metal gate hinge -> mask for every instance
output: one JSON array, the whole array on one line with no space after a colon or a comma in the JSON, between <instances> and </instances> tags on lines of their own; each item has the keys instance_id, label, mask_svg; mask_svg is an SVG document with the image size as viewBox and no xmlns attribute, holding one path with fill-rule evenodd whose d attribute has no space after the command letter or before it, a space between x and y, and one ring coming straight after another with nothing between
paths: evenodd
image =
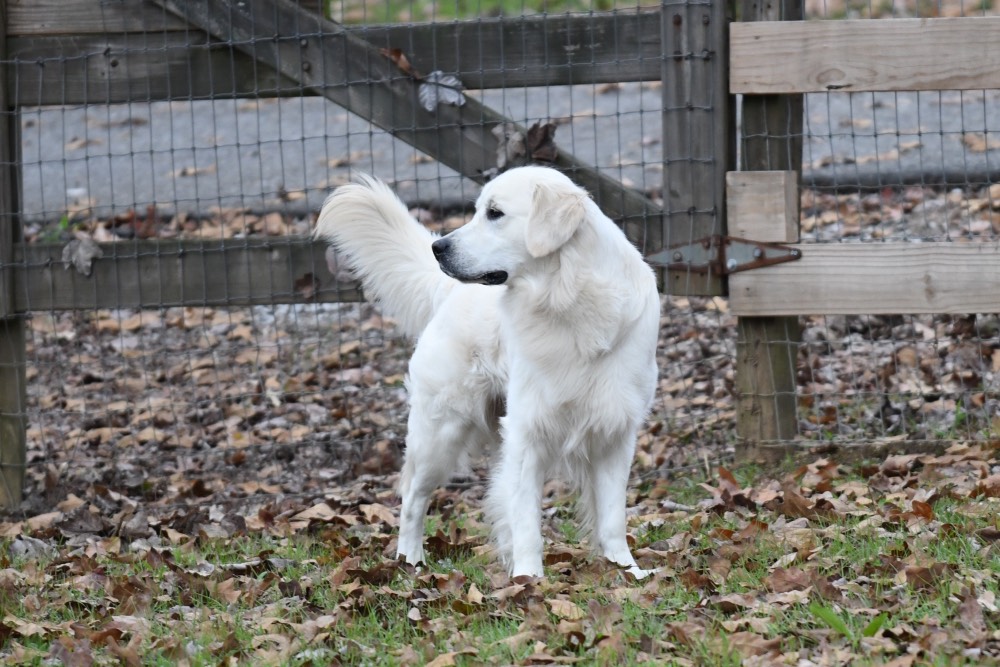
<instances>
[{"instance_id":1,"label":"metal gate hinge","mask_svg":"<svg viewBox=\"0 0 1000 667\"><path fill-rule=\"evenodd\" d=\"M712 235L687 243L674 245L648 255L646 259L650 264L672 270L688 271L723 276L736 272L749 270L800 259L802 254L799 249L776 243L759 242L722 235Z\"/></svg>"}]
</instances>

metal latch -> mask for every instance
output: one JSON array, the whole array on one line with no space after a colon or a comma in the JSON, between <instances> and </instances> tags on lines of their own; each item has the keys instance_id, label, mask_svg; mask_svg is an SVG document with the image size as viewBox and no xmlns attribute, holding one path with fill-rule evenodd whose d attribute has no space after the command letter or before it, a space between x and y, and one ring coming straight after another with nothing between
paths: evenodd
<instances>
[{"instance_id":1,"label":"metal latch","mask_svg":"<svg viewBox=\"0 0 1000 667\"><path fill-rule=\"evenodd\" d=\"M775 243L758 242L722 235L712 235L689 243L674 245L648 255L646 259L650 264L672 270L688 271L723 276L729 274L800 259L802 254L799 249Z\"/></svg>"}]
</instances>

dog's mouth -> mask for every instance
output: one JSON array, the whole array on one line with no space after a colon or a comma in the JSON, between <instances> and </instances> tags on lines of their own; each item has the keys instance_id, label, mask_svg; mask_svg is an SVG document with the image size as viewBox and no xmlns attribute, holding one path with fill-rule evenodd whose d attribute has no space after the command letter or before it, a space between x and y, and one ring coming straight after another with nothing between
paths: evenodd
<instances>
[{"instance_id":1,"label":"dog's mouth","mask_svg":"<svg viewBox=\"0 0 1000 667\"><path fill-rule=\"evenodd\" d=\"M508 280L508 273L505 271L492 271L480 274L472 275L463 275L453 271L443 263L440 263L441 268L444 273L449 276L464 283L475 284L481 284L491 286L503 285Z\"/></svg>"},{"instance_id":2,"label":"dog's mouth","mask_svg":"<svg viewBox=\"0 0 1000 667\"><path fill-rule=\"evenodd\" d=\"M504 271L494 271L483 274L476 279L475 282L479 282L486 285L500 285L505 283L508 278L508 273Z\"/></svg>"}]
</instances>

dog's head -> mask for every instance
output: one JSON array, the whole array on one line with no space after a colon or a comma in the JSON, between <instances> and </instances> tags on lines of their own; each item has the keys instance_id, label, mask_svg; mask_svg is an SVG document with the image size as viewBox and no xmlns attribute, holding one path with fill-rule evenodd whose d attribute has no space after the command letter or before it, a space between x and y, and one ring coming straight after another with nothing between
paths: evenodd
<instances>
[{"instance_id":1,"label":"dog's head","mask_svg":"<svg viewBox=\"0 0 1000 667\"><path fill-rule=\"evenodd\" d=\"M463 282L499 285L520 274L530 262L555 254L571 240L587 216L588 194L559 171L543 167L521 167L503 173L484 187L477 201L475 217L466 225L434 242L432 248L442 270L447 274Z\"/></svg>"}]
</instances>

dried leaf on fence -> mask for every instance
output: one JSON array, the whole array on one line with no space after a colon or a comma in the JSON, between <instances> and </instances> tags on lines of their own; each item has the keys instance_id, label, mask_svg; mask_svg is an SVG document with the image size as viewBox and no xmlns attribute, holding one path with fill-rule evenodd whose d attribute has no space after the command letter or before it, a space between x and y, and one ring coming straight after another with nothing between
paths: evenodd
<instances>
[{"instance_id":1,"label":"dried leaf on fence","mask_svg":"<svg viewBox=\"0 0 1000 667\"><path fill-rule=\"evenodd\" d=\"M73 268L83 276L91 276L93 260L103 257L103 250L92 238L88 237L74 238L63 248L61 256L66 270Z\"/></svg>"},{"instance_id":2,"label":"dried leaf on fence","mask_svg":"<svg viewBox=\"0 0 1000 667\"><path fill-rule=\"evenodd\" d=\"M462 106L467 102L462 90L462 84L457 77L438 71L433 71L425 77L419 87L418 96L422 105L427 111L432 112L440 104L455 106Z\"/></svg>"},{"instance_id":3,"label":"dried leaf on fence","mask_svg":"<svg viewBox=\"0 0 1000 667\"><path fill-rule=\"evenodd\" d=\"M417 80L423 79L421 76L413 67L405 53L400 48L380 48L379 52L388 59L405 74Z\"/></svg>"},{"instance_id":4,"label":"dried leaf on fence","mask_svg":"<svg viewBox=\"0 0 1000 667\"><path fill-rule=\"evenodd\" d=\"M554 138L557 127L552 123L541 124L537 122L529 128L526 138L526 150L532 160L543 162L555 162L558 152Z\"/></svg>"},{"instance_id":5,"label":"dried leaf on fence","mask_svg":"<svg viewBox=\"0 0 1000 667\"><path fill-rule=\"evenodd\" d=\"M491 131L498 141L496 166L499 173L508 168L521 164L527 155L527 151L524 134L518 130L515 124L505 122L494 127Z\"/></svg>"}]
</instances>

